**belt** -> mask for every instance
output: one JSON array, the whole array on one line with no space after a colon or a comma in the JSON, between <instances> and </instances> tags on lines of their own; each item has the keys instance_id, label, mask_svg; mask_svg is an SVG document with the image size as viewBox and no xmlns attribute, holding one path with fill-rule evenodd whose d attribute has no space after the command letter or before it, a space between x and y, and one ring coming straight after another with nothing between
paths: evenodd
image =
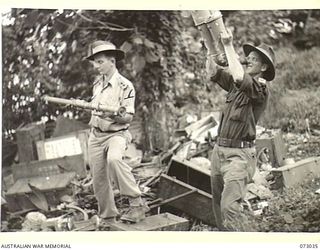
<instances>
[{"instance_id":1,"label":"belt","mask_svg":"<svg viewBox=\"0 0 320 250\"><path fill-rule=\"evenodd\" d=\"M119 130L113 131L108 130L110 131L104 131L97 127L93 127L93 129L100 133L113 133L117 132L124 131L128 130L128 128L124 128Z\"/></svg>"},{"instance_id":2,"label":"belt","mask_svg":"<svg viewBox=\"0 0 320 250\"><path fill-rule=\"evenodd\" d=\"M255 142L253 141L244 141L231 139L223 138L218 137L217 139L217 143L218 145L223 147L238 148L249 148L255 146Z\"/></svg>"}]
</instances>

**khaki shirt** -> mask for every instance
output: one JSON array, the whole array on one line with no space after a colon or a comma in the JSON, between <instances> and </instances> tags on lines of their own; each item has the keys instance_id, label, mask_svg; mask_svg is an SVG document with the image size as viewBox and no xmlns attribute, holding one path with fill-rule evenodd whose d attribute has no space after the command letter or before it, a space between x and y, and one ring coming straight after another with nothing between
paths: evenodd
<instances>
[{"instance_id":1,"label":"khaki shirt","mask_svg":"<svg viewBox=\"0 0 320 250\"><path fill-rule=\"evenodd\" d=\"M135 110L134 108L135 98L135 90L132 83L127 79L116 71L108 82L104 81L104 76L99 76L94 83L93 92L92 103L95 104L106 105L117 109L121 107L125 107L127 113L134 114ZM93 111L91 117L89 124L90 126L95 127L101 130L106 132L110 132L122 130L128 128L130 124L122 124L118 123L113 119L109 117L105 116L99 116L100 112Z\"/></svg>"},{"instance_id":2,"label":"khaki shirt","mask_svg":"<svg viewBox=\"0 0 320 250\"><path fill-rule=\"evenodd\" d=\"M234 82L231 74L226 70L222 68L219 68L216 75L211 78L211 80L218 83L224 90L228 91L226 97L225 106L222 111L218 133L219 137L244 141L253 141L256 137L256 125L261 115L265 109L268 101L269 93L265 80L261 78L257 81L245 72L243 81L239 83Z\"/></svg>"}]
</instances>

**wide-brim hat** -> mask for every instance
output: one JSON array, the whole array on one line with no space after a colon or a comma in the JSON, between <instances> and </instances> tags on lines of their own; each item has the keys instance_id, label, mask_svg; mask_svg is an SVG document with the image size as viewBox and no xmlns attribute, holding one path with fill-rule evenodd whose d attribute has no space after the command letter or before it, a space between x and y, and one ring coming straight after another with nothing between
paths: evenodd
<instances>
[{"instance_id":1,"label":"wide-brim hat","mask_svg":"<svg viewBox=\"0 0 320 250\"><path fill-rule=\"evenodd\" d=\"M249 52L255 51L259 53L264 59L264 61L268 64L268 68L265 72L264 74L264 78L268 81L270 81L274 79L275 75L275 55L273 50L271 46L270 46L266 44L262 43L258 46L256 46L249 44L245 44L243 45L243 49L246 57L247 56L251 53Z\"/></svg>"},{"instance_id":2,"label":"wide-brim hat","mask_svg":"<svg viewBox=\"0 0 320 250\"><path fill-rule=\"evenodd\" d=\"M99 53L103 52L110 55L115 56L116 60L118 61L123 59L125 55L124 51L121 50L116 48L116 47L113 43L106 41L100 41L100 40L92 43L89 47L88 55L86 58L86 59L91 60L93 60L95 55L96 55Z\"/></svg>"}]
</instances>

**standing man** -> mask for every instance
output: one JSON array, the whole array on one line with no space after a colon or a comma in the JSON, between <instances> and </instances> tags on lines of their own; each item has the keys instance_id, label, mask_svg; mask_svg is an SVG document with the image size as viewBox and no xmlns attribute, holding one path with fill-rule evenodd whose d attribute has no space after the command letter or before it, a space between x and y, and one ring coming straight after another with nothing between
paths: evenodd
<instances>
[{"instance_id":1,"label":"standing man","mask_svg":"<svg viewBox=\"0 0 320 250\"><path fill-rule=\"evenodd\" d=\"M217 225L220 230L239 231L252 231L247 219L242 210L241 202L245 197L247 183L251 182L256 168L256 152L255 148L256 130L256 125L267 104L269 94L267 82L273 80L275 76L275 56L272 48L264 43L257 47L246 43L243 48L247 61L247 68L244 70L241 64L232 44L232 35L229 30L225 33L220 35L225 51L228 63L228 68L222 68L215 63L212 56L208 56L206 65L208 73L212 81L218 83L220 87L227 91L225 107L222 111L216 144L211 155L212 168L211 173L211 182L213 198L213 210L216 220Z\"/></svg>"},{"instance_id":2,"label":"standing man","mask_svg":"<svg viewBox=\"0 0 320 250\"><path fill-rule=\"evenodd\" d=\"M93 92L92 103L99 105L99 104L117 108L124 107L126 111L124 115L120 113L110 113L93 111L90 122L91 130L88 143L89 157L89 161L93 176L93 189L98 202L99 212L99 216L107 221L112 221L120 215L115 204L112 182L120 189L120 194L128 197L130 206L129 210L119 219L135 223L145 218L145 213L148 209L143 203L141 197L141 193L129 166L123 160L125 149L132 138L128 129L134 113L135 90L131 82L120 74L116 67L116 62L124 58L124 51L116 49L115 45L106 41L96 41L91 45L87 59L91 61L94 67L100 74L95 81L93 87Z\"/></svg>"}]
</instances>

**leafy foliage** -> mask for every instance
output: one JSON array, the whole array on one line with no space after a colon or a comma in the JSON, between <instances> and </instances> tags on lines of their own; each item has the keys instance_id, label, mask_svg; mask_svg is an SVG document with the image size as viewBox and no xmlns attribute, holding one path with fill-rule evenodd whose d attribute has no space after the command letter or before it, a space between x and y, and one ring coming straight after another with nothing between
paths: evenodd
<instances>
[{"instance_id":1,"label":"leafy foliage","mask_svg":"<svg viewBox=\"0 0 320 250\"><path fill-rule=\"evenodd\" d=\"M320 187L320 179L313 179L311 182L307 181L299 186L286 189L282 191L275 192L275 197L268 201L269 206L263 215L253 218L252 222L257 227L257 231L264 232L320 232L320 220L319 222L320 214L320 205L319 194L314 192Z\"/></svg>"},{"instance_id":2,"label":"leafy foliage","mask_svg":"<svg viewBox=\"0 0 320 250\"><path fill-rule=\"evenodd\" d=\"M280 127L285 130L298 131L304 131L306 128L306 119L308 119L311 128L319 129L320 115L318 108L320 104L319 93L320 82L319 67L320 54L318 49L314 48L306 51L301 51L293 52L292 48L278 49L279 59L277 72L277 76L270 86L271 96L269 106L261 122L266 126L271 127Z\"/></svg>"},{"instance_id":3,"label":"leafy foliage","mask_svg":"<svg viewBox=\"0 0 320 250\"><path fill-rule=\"evenodd\" d=\"M40 96L47 94L67 98L75 98L88 99L91 94L91 83L95 74L90 64L85 60L88 44L97 39L110 40L127 52L126 59L118 65L121 72L132 80L137 90L137 115L144 120L146 138L143 143L147 149L166 148L170 142L170 137L179 117L188 112L200 115L202 111L215 110L221 108L224 93L216 86L206 80L204 71L205 51L199 32L195 27L189 13L185 11L150 11L78 10L12 9L11 14L6 17L12 22L3 26L3 133L17 128L20 124L47 118L51 120L62 114L87 121L88 115L80 111L68 111L62 107L47 105L40 101ZM319 88L318 57L320 12L316 10L301 10L273 11L223 11L226 25L233 30L235 47L242 57L241 45L245 42L259 43L261 41L273 44L278 55L277 78L272 86L274 110L269 111L262 123L263 126L282 125L292 118L293 114L284 113L281 105L274 100L287 96L286 89L315 89ZM319 121L318 111L312 107L311 113L298 115L298 120L309 118L313 127ZM270 123L279 118L284 118L284 122ZM317 104L317 98L314 94L312 103ZM306 111L309 107L302 106Z\"/></svg>"},{"instance_id":4,"label":"leafy foliage","mask_svg":"<svg viewBox=\"0 0 320 250\"><path fill-rule=\"evenodd\" d=\"M269 87L271 93L269 105L259 124L268 128L282 128L283 130L298 131L304 131L306 128L306 119L308 119L311 128L319 129L320 114L318 108L320 100L319 97L319 70L320 12L319 10L269 10L267 11L223 11L223 16L225 21L225 25L231 29L233 33L235 47L240 56L243 57L242 45L245 43L250 43L258 45L261 42L267 43L273 46L276 54L276 78L271 83ZM211 105L213 109L219 109L223 104L223 92L210 85L212 95L210 101Z\"/></svg>"},{"instance_id":5,"label":"leafy foliage","mask_svg":"<svg viewBox=\"0 0 320 250\"><path fill-rule=\"evenodd\" d=\"M62 12L57 10L13 9L11 15L13 24L4 26L3 31L4 61L3 108L4 112L3 127L5 131L16 128L21 120L27 123L46 117L53 120L58 115L66 112L63 108L45 105L40 100L40 95L47 94L67 98L76 98L87 99L90 95L92 81L95 73L88 62L84 60L88 44L97 39L110 40L127 52L126 60L118 65L122 73L134 82L137 89L137 109L147 115L146 122L151 121L161 129L156 129L160 134L155 137L154 141L160 140L167 125L166 117L171 111L175 96L175 86L174 82L182 77L188 67L193 67L194 61L190 64L187 45L182 36L183 29L182 17L179 12L171 11L112 11L106 10L88 11L66 10ZM71 114L75 117L84 117L83 113L76 111Z\"/></svg>"}]
</instances>

